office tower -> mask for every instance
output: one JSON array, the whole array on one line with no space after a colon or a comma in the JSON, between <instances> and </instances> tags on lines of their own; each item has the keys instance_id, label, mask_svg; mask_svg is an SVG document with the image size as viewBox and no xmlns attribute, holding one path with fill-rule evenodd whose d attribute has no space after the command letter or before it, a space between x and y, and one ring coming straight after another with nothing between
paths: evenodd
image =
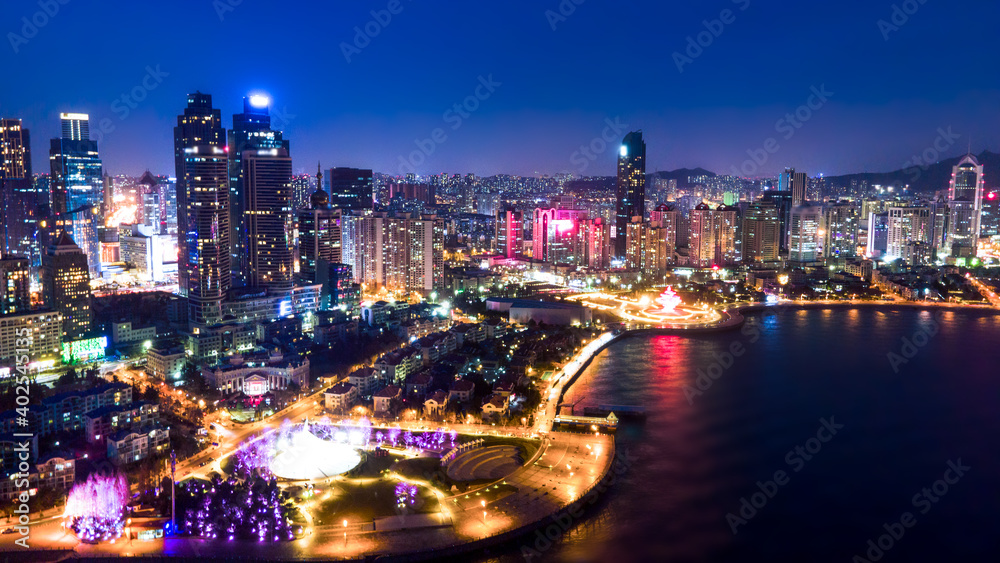
<instances>
[{"instance_id":1,"label":"office tower","mask_svg":"<svg viewBox=\"0 0 1000 563\"><path fill-rule=\"evenodd\" d=\"M0 255L0 315L6 315L25 312L30 309L30 262L27 258L9 255Z\"/></svg>"},{"instance_id":2,"label":"office tower","mask_svg":"<svg viewBox=\"0 0 1000 563\"><path fill-rule=\"evenodd\" d=\"M102 263L109 264L121 261L120 248L119 226L113 227L98 227L98 239L101 251L101 259Z\"/></svg>"},{"instance_id":3,"label":"office tower","mask_svg":"<svg viewBox=\"0 0 1000 563\"><path fill-rule=\"evenodd\" d=\"M970 154L965 157L954 167L948 193L949 214L946 250L954 257L962 256L967 257L975 256L980 230L980 219L984 186L983 166Z\"/></svg>"},{"instance_id":4,"label":"office tower","mask_svg":"<svg viewBox=\"0 0 1000 563\"><path fill-rule=\"evenodd\" d=\"M575 264L583 258L583 245L580 241L578 225L579 221L587 218L587 211L578 209L551 209L536 209L534 212L532 245L533 249L532 259L555 263L570 263Z\"/></svg>"},{"instance_id":5,"label":"office tower","mask_svg":"<svg viewBox=\"0 0 1000 563\"><path fill-rule=\"evenodd\" d=\"M791 242L789 252L789 261L803 263L813 262L822 258L821 236L820 234L823 229L823 209L821 205L805 202L791 210Z\"/></svg>"},{"instance_id":6,"label":"office tower","mask_svg":"<svg viewBox=\"0 0 1000 563\"><path fill-rule=\"evenodd\" d=\"M338 309L346 312L352 305L351 294L356 294L358 286L354 283L351 265L340 263L332 263L322 259L318 263L315 283L322 284L320 310L327 311Z\"/></svg>"},{"instance_id":7,"label":"office tower","mask_svg":"<svg viewBox=\"0 0 1000 563\"><path fill-rule=\"evenodd\" d=\"M930 209L924 206L890 206L888 209L886 254L890 257L902 257L904 249L909 242L918 242L930 245L933 235L933 221Z\"/></svg>"},{"instance_id":8,"label":"office tower","mask_svg":"<svg viewBox=\"0 0 1000 563\"><path fill-rule=\"evenodd\" d=\"M408 272L406 290L410 292L416 292L426 295L443 284L444 278L444 261L443 257L444 237L444 221L433 215L423 215L408 220L407 224L409 243L409 247L406 258Z\"/></svg>"},{"instance_id":9,"label":"office tower","mask_svg":"<svg viewBox=\"0 0 1000 563\"><path fill-rule=\"evenodd\" d=\"M792 168L786 168L784 172L779 174L777 191L786 191L791 194L792 206L798 206L807 200L807 189L809 182L806 173L798 173Z\"/></svg>"},{"instance_id":10,"label":"office tower","mask_svg":"<svg viewBox=\"0 0 1000 563\"><path fill-rule=\"evenodd\" d=\"M717 226L714 209L702 202L692 210L690 214L689 247L691 264L700 267L711 266L715 264Z\"/></svg>"},{"instance_id":11,"label":"office tower","mask_svg":"<svg viewBox=\"0 0 1000 563\"><path fill-rule=\"evenodd\" d=\"M300 264L299 279L305 284L321 283L318 278L318 265L321 260L331 263L342 263L342 213L340 209L331 209L327 193L323 189L319 189L311 195L311 205L307 208L298 211ZM323 176L317 170L317 180Z\"/></svg>"},{"instance_id":12,"label":"office tower","mask_svg":"<svg viewBox=\"0 0 1000 563\"><path fill-rule=\"evenodd\" d=\"M91 303L90 280L87 256L65 230L50 247L43 258L42 271L43 293L46 306L62 314L63 340L67 342L82 339L90 329L92 317Z\"/></svg>"},{"instance_id":13,"label":"office tower","mask_svg":"<svg viewBox=\"0 0 1000 563\"><path fill-rule=\"evenodd\" d=\"M888 212L883 212L879 213L873 213L869 216L868 227L868 237L866 249L866 257L875 259L879 259L886 255L888 240Z\"/></svg>"},{"instance_id":14,"label":"office tower","mask_svg":"<svg viewBox=\"0 0 1000 563\"><path fill-rule=\"evenodd\" d=\"M100 261L97 227L102 223L99 211L104 202L104 182L97 141L89 140L89 114L63 113L61 117L62 123L62 137L50 141L50 161L53 214L64 214L62 224L86 255L90 270L99 271Z\"/></svg>"},{"instance_id":15,"label":"office tower","mask_svg":"<svg viewBox=\"0 0 1000 563\"><path fill-rule=\"evenodd\" d=\"M775 205L765 202L756 202L749 205L742 221L742 258L745 263L765 263L778 261L781 233L779 210Z\"/></svg>"},{"instance_id":16,"label":"office tower","mask_svg":"<svg viewBox=\"0 0 1000 563\"><path fill-rule=\"evenodd\" d=\"M207 147L202 151L202 155L211 155L213 148L224 149L226 141L226 134L222 124L220 110L213 108L211 95L196 92L187 96L187 105L183 113L177 117L177 124L174 129L175 172L176 178L175 192L178 241L178 269L179 293L185 296L189 294L189 281L199 278L199 274L190 270L200 262L198 256L192 259L187 256L188 249L198 244L199 234L189 229L187 221L191 214L198 211L188 207L187 195L194 191L187 183L188 175L185 168L189 155L185 150L196 147ZM228 255L231 234L228 229L225 234ZM226 212L229 206L227 192L225 200ZM222 188L228 191L228 181L223 183ZM228 226L230 219L227 215L223 223ZM204 164L196 161L200 167ZM227 279L230 274L226 272Z\"/></svg>"},{"instance_id":17,"label":"office tower","mask_svg":"<svg viewBox=\"0 0 1000 563\"><path fill-rule=\"evenodd\" d=\"M780 225L780 234L779 243L781 252L788 252L790 241L790 227L791 211L793 207L793 200L791 190L781 190L777 191L765 191L760 200L772 204L777 208Z\"/></svg>"},{"instance_id":18,"label":"office tower","mask_svg":"<svg viewBox=\"0 0 1000 563\"><path fill-rule=\"evenodd\" d=\"M29 129L24 128L20 119L8 119L0 118L0 253L14 254L27 257L34 271L39 267L41 254L37 235L40 197L35 188L32 171Z\"/></svg>"},{"instance_id":19,"label":"office tower","mask_svg":"<svg viewBox=\"0 0 1000 563\"><path fill-rule=\"evenodd\" d=\"M851 202L841 201L828 205L825 210L825 232L823 245L826 250L826 256L833 258L854 258L857 254L857 242L859 223L859 208Z\"/></svg>"},{"instance_id":20,"label":"office tower","mask_svg":"<svg viewBox=\"0 0 1000 563\"><path fill-rule=\"evenodd\" d=\"M178 277L188 296L188 319L192 327L206 327L220 322L222 317L222 302L232 285L230 259L230 208L228 182L228 157L224 148L216 145L196 145L184 148L184 158L178 165L178 170L182 175L177 178L177 186L184 186L185 192L177 196L186 203L178 213L178 221L185 225L185 231L178 238Z\"/></svg>"},{"instance_id":21,"label":"office tower","mask_svg":"<svg viewBox=\"0 0 1000 563\"><path fill-rule=\"evenodd\" d=\"M980 237L991 237L1000 235L1000 195L995 191L991 191L983 197L982 209L980 223Z\"/></svg>"},{"instance_id":22,"label":"office tower","mask_svg":"<svg viewBox=\"0 0 1000 563\"><path fill-rule=\"evenodd\" d=\"M626 249L624 257L625 268L631 270L642 270L644 266L644 256L646 244L646 238L649 230L647 224L643 222L641 217L636 216L626 225L625 232Z\"/></svg>"},{"instance_id":23,"label":"office tower","mask_svg":"<svg viewBox=\"0 0 1000 563\"><path fill-rule=\"evenodd\" d=\"M520 257L522 253L523 245L523 217L522 212L509 208L500 211L497 215L496 228L496 235L497 253L509 259Z\"/></svg>"},{"instance_id":24,"label":"office tower","mask_svg":"<svg viewBox=\"0 0 1000 563\"><path fill-rule=\"evenodd\" d=\"M611 248L610 225L600 217L581 221L581 229L583 230L586 243L584 266L595 269L605 269L609 267L611 255Z\"/></svg>"},{"instance_id":25,"label":"office tower","mask_svg":"<svg viewBox=\"0 0 1000 563\"><path fill-rule=\"evenodd\" d=\"M265 288L275 293L287 293L292 289L293 267L291 196L291 178L292 164L286 148L247 150L242 153L246 239L246 246L240 251L246 255L239 258L247 265L247 287Z\"/></svg>"},{"instance_id":26,"label":"office tower","mask_svg":"<svg viewBox=\"0 0 1000 563\"><path fill-rule=\"evenodd\" d=\"M928 203L931 215L932 227L932 235L930 243L936 254L941 254L945 247L948 234L948 224L950 213L947 197L939 196L937 199ZM950 251L944 253L947 255Z\"/></svg>"},{"instance_id":27,"label":"office tower","mask_svg":"<svg viewBox=\"0 0 1000 563\"><path fill-rule=\"evenodd\" d=\"M619 150L618 167L617 171L615 252L617 257L625 257L627 245L626 229L633 217L638 216L644 220L645 204L645 168L646 146L643 140L641 131L634 131L626 135Z\"/></svg>"},{"instance_id":28,"label":"office tower","mask_svg":"<svg viewBox=\"0 0 1000 563\"><path fill-rule=\"evenodd\" d=\"M270 130L269 100L266 96L252 95L244 99L244 113L233 115L233 128L229 131L230 215L230 224L232 228L231 252L232 256L232 281L234 287L254 286L259 280L250 280L251 270L250 236L248 223L251 211L243 154L248 151L260 151L283 150L284 158L290 158L289 141L284 140L281 132ZM288 193L287 203L283 203L282 208L291 207L290 184L290 160L288 160L289 171L282 191ZM290 288L289 281L273 282ZM266 259L261 266L268 268ZM270 153L261 153L265 158ZM284 264L274 266L280 269Z\"/></svg>"},{"instance_id":29,"label":"office tower","mask_svg":"<svg viewBox=\"0 0 1000 563\"><path fill-rule=\"evenodd\" d=\"M341 167L328 169L326 185L328 188L331 206L345 210L355 210L372 209L374 204L373 195L373 170Z\"/></svg>"},{"instance_id":30,"label":"office tower","mask_svg":"<svg viewBox=\"0 0 1000 563\"><path fill-rule=\"evenodd\" d=\"M317 177L321 177L320 173L315 177L308 174L295 174L292 179L292 208L295 210L302 209L308 206L311 202L310 197L312 193L319 189L322 184L317 182Z\"/></svg>"}]
</instances>

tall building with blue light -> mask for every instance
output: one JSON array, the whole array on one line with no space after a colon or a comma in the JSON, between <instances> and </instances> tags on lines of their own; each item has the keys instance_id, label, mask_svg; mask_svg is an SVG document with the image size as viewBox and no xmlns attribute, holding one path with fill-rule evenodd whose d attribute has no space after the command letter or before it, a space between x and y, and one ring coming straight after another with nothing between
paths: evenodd
<instances>
[{"instance_id":1,"label":"tall building with blue light","mask_svg":"<svg viewBox=\"0 0 1000 563\"><path fill-rule=\"evenodd\" d=\"M616 223L615 246L616 256L621 257L625 256L627 247L626 233L627 228L633 217L637 216L645 218L645 170L646 146L643 140L641 131L627 133L621 145L618 161L616 203Z\"/></svg>"},{"instance_id":2,"label":"tall building with blue light","mask_svg":"<svg viewBox=\"0 0 1000 563\"><path fill-rule=\"evenodd\" d=\"M247 213L252 195L248 193L244 162L244 152L277 149L283 149L286 156L290 154L289 143L283 139L281 132L271 130L271 119L269 113L270 99L262 95L252 95L244 98L244 112L233 116L233 125L229 133L229 183L231 210L232 241L231 245L232 279L234 287L244 287L253 285L250 279L251 258L248 250L250 245L247 221Z\"/></svg>"},{"instance_id":3,"label":"tall building with blue light","mask_svg":"<svg viewBox=\"0 0 1000 563\"><path fill-rule=\"evenodd\" d=\"M99 211L104 199L104 187L102 162L99 155L98 142L90 139L89 124L89 115L78 113L61 113L62 137L50 140L50 160L52 200L52 215L63 214L65 220L60 222L63 228L72 234L73 239L85 254L92 272L100 269L100 253L96 227L101 223Z\"/></svg>"},{"instance_id":4,"label":"tall building with blue light","mask_svg":"<svg viewBox=\"0 0 1000 563\"><path fill-rule=\"evenodd\" d=\"M20 119L0 119L0 254L23 256L27 258L33 271L37 272L40 262L41 252L37 234L40 199L35 189L32 173L29 131L23 125Z\"/></svg>"}]
</instances>

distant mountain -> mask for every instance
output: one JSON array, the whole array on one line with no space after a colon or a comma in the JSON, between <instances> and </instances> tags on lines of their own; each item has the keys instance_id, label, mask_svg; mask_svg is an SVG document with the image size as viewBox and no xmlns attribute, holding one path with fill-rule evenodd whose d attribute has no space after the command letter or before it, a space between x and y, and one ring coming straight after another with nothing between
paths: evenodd
<instances>
[{"instance_id":1,"label":"distant mountain","mask_svg":"<svg viewBox=\"0 0 1000 563\"><path fill-rule=\"evenodd\" d=\"M684 168L671 171L656 171L650 175L656 178L669 180L671 179L676 180L679 188L692 187L688 180L691 177L702 176L715 177L717 174L699 167L694 169L690 169Z\"/></svg>"},{"instance_id":2,"label":"distant mountain","mask_svg":"<svg viewBox=\"0 0 1000 563\"><path fill-rule=\"evenodd\" d=\"M841 185L849 186L853 180L866 181L871 185L895 186L899 187L909 184L912 190L923 193L930 193L948 188L953 167L966 155L942 160L924 167L917 166L884 173L859 173L837 176L826 177L827 186ZM987 188L995 188L1000 185L997 179L1000 175L1000 154L985 151L976 156L979 163L984 166Z\"/></svg>"}]
</instances>

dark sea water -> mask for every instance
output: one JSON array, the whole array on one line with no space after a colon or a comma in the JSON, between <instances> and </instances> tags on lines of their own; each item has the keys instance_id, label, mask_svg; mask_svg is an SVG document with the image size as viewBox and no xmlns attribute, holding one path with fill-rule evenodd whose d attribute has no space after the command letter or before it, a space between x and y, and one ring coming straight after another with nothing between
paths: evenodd
<instances>
[{"instance_id":1,"label":"dark sea water","mask_svg":"<svg viewBox=\"0 0 1000 563\"><path fill-rule=\"evenodd\" d=\"M620 429L616 443L628 465L611 492L550 545L536 535L477 559L504 563L523 560L581 562L703 562L1000 561L1000 316L986 313L859 308L770 312L752 316L742 331L698 337L662 336L624 339L600 354L567 396L583 405L612 404L643 405L649 413L645 423L627 423ZM717 379L703 378L701 394L695 394L701 372L716 374ZM948 464L968 466L960 477ZM730 362L725 352L744 350ZM884 524L901 537L892 539ZM834 435L823 428L841 426Z\"/></svg>"}]
</instances>

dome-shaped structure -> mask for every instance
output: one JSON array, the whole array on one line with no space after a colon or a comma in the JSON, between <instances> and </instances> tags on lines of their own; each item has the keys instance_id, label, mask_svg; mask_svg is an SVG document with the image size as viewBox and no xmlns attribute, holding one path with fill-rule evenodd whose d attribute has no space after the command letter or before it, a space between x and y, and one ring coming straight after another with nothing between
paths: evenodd
<instances>
[{"instance_id":1,"label":"dome-shaped structure","mask_svg":"<svg viewBox=\"0 0 1000 563\"><path fill-rule=\"evenodd\" d=\"M329 195L325 191L320 188L315 191L311 196L311 204L313 209L320 209L328 207L329 203Z\"/></svg>"}]
</instances>

